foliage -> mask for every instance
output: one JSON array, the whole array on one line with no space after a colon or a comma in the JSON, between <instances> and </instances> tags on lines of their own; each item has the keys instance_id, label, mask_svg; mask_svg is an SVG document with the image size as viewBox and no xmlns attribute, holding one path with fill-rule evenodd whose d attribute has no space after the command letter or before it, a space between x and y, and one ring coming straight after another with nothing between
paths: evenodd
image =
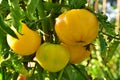
<instances>
[{"instance_id":1,"label":"foliage","mask_svg":"<svg viewBox=\"0 0 120 80\"><path fill-rule=\"evenodd\" d=\"M116 26L115 28L115 24L107 20L107 16L105 15L101 12L95 13L93 9L89 6L86 5L87 1L85 0L2 0L0 4L0 65L0 80L17 80L17 78L20 74L25 75L27 76L27 80L48 80L46 79L53 80L103 80L119 80L120 78L120 54L119 56L120 50L119 52L120 46L119 47L120 38L120 32L115 32ZM75 9L79 8L85 8L89 10L94 13L97 17L99 21L100 28L98 37L96 39L93 44L94 48L91 54L90 58L81 63L76 65L70 64L69 64L62 70L58 72L54 73L49 72L44 70L34 59L35 54L28 56L20 56L16 54L11 50L10 49L6 41L6 34L9 34L15 37L17 37L16 36L13 31L8 27L12 25L17 29L20 34L21 30L20 21L27 23L28 27L34 30L38 30L39 32L43 37L42 36L43 42L48 41L54 43L59 43L58 37L57 37L54 29L55 19L57 16L66 11L71 9Z\"/></svg>"}]
</instances>

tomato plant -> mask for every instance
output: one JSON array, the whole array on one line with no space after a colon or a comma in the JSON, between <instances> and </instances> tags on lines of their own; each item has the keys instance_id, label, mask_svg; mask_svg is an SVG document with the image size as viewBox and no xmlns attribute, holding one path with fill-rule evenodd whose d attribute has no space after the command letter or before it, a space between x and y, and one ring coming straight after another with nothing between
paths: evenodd
<instances>
[{"instance_id":1,"label":"tomato plant","mask_svg":"<svg viewBox=\"0 0 120 80\"><path fill-rule=\"evenodd\" d=\"M0 80L18 80L20 75L23 75L26 80L83 80L120 80L120 54L119 56L120 50L120 45L119 47L120 39L120 31L116 32L115 22L109 21L107 16L100 10L97 12L95 11L93 6L86 2L90 0L0 0ZM20 42L16 48L19 50L22 55L18 55L19 52L14 50L10 45L12 42L21 40L23 38L22 42ZM47 58L47 61L42 63L41 60L43 57L39 55L43 53L44 51L46 55L48 52L49 54ZM67 48L69 54L73 55L69 58L76 58L76 61L71 64L72 60L68 60L68 56L66 57L65 56ZM57 66L63 67L56 71L49 71L50 65L52 70L55 70ZM39 39L35 40L34 32L38 32ZM23 31L24 27L22 27L21 22L27 25L28 28ZM44 47L41 49L40 50L34 47L34 43L38 47ZM54 61L59 61L58 65L53 64ZM87 47L88 45L92 45L92 50ZM65 48L61 43L69 45ZM7 35L12 36L12 39L7 37ZM62 52L64 53L65 50L65 54L61 55L59 54ZM13 26L16 31L10 28ZM41 64L47 65L47 67L42 66ZM38 56L38 61L34 58ZM49 45L44 45L45 43L49 43ZM83 10L79 12L75 10ZM26 35L28 37L22 37ZM53 62L49 60L53 59ZM66 58L68 61L65 62Z\"/></svg>"}]
</instances>

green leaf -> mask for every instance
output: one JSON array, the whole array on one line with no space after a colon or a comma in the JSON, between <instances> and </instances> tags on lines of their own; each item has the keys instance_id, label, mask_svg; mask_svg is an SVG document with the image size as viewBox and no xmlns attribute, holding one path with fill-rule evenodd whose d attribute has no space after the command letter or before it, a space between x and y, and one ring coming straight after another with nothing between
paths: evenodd
<instances>
[{"instance_id":1,"label":"green leaf","mask_svg":"<svg viewBox=\"0 0 120 80\"><path fill-rule=\"evenodd\" d=\"M99 21L102 22L100 21L105 21L106 22L108 18L108 17L101 12L97 13L96 14L96 15Z\"/></svg>"},{"instance_id":2,"label":"green leaf","mask_svg":"<svg viewBox=\"0 0 120 80\"><path fill-rule=\"evenodd\" d=\"M58 78L56 79L61 80L61 79L64 80L62 78L64 70L63 68L60 72L59 70Z\"/></svg>"},{"instance_id":3,"label":"green leaf","mask_svg":"<svg viewBox=\"0 0 120 80\"><path fill-rule=\"evenodd\" d=\"M2 0L2 2L0 4L0 14L2 14L4 18L10 13L10 7L8 3L8 0Z\"/></svg>"},{"instance_id":4,"label":"green leaf","mask_svg":"<svg viewBox=\"0 0 120 80\"><path fill-rule=\"evenodd\" d=\"M1 68L2 80L5 80L5 76L6 68L5 66L1 66L0 70Z\"/></svg>"},{"instance_id":5,"label":"green leaf","mask_svg":"<svg viewBox=\"0 0 120 80\"><path fill-rule=\"evenodd\" d=\"M34 15L36 9L38 4L39 0L29 0L27 7L27 12L28 16L27 14L28 18L29 18L33 20L36 19Z\"/></svg>"},{"instance_id":6,"label":"green leaf","mask_svg":"<svg viewBox=\"0 0 120 80\"><path fill-rule=\"evenodd\" d=\"M13 60L12 63L13 66L16 71L17 72L23 75L28 76L29 74L26 68L25 67L22 63L22 62L15 60Z\"/></svg>"},{"instance_id":7,"label":"green leaf","mask_svg":"<svg viewBox=\"0 0 120 80\"><path fill-rule=\"evenodd\" d=\"M55 80L57 75L57 73L50 73L49 71L49 79L51 80Z\"/></svg>"},{"instance_id":8,"label":"green leaf","mask_svg":"<svg viewBox=\"0 0 120 80\"><path fill-rule=\"evenodd\" d=\"M88 2L85 0L69 0L70 5L73 10L73 8L76 9L84 8L86 3Z\"/></svg>"},{"instance_id":9,"label":"green leaf","mask_svg":"<svg viewBox=\"0 0 120 80\"><path fill-rule=\"evenodd\" d=\"M43 3L43 1L42 0L39 0L39 3L37 7L38 13L40 17L40 19L44 19L41 21L42 30L47 34L48 34L50 30L48 18L47 20L46 16L47 18L45 10Z\"/></svg>"},{"instance_id":10,"label":"green leaf","mask_svg":"<svg viewBox=\"0 0 120 80\"><path fill-rule=\"evenodd\" d=\"M60 12L61 7L63 6L57 3L48 2L44 2L43 4L46 11L52 14L49 15L52 15L53 10L55 13L53 14L61 13ZM51 13L51 11L52 11L52 12ZM54 15L54 16L55 16L56 15ZM58 15L57 14L57 16L58 16Z\"/></svg>"},{"instance_id":11,"label":"green leaf","mask_svg":"<svg viewBox=\"0 0 120 80\"><path fill-rule=\"evenodd\" d=\"M11 80L12 78L12 72L11 71L7 71L5 75L5 80L9 80L7 79Z\"/></svg>"},{"instance_id":12,"label":"green leaf","mask_svg":"<svg viewBox=\"0 0 120 80\"><path fill-rule=\"evenodd\" d=\"M6 35L0 27L0 39L2 39L5 35L6 37Z\"/></svg>"},{"instance_id":13,"label":"green leaf","mask_svg":"<svg viewBox=\"0 0 120 80\"><path fill-rule=\"evenodd\" d=\"M12 64L13 63L9 60L4 60L3 62L2 60L1 66L3 67L7 67L9 69L13 69Z\"/></svg>"},{"instance_id":14,"label":"green leaf","mask_svg":"<svg viewBox=\"0 0 120 80\"><path fill-rule=\"evenodd\" d=\"M99 34L100 47L100 52L103 59L106 57L107 48L107 44L103 36L104 35Z\"/></svg>"},{"instance_id":15,"label":"green leaf","mask_svg":"<svg viewBox=\"0 0 120 80\"><path fill-rule=\"evenodd\" d=\"M12 12L11 16L12 14L13 25L17 30L20 34L21 33L22 27L20 23L21 22L21 18L19 17L18 17L17 13L18 15L18 11L15 11L12 7L11 9L11 14Z\"/></svg>"},{"instance_id":16,"label":"green leaf","mask_svg":"<svg viewBox=\"0 0 120 80\"><path fill-rule=\"evenodd\" d=\"M0 71L0 80L2 80L2 75Z\"/></svg>"},{"instance_id":17,"label":"green leaf","mask_svg":"<svg viewBox=\"0 0 120 80\"><path fill-rule=\"evenodd\" d=\"M4 61L6 60L2 61L1 66L2 76L2 80L12 79L10 78L12 78L12 74L11 70L13 70L13 68L10 60L8 60Z\"/></svg>"},{"instance_id":18,"label":"green leaf","mask_svg":"<svg viewBox=\"0 0 120 80\"><path fill-rule=\"evenodd\" d=\"M77 72L81 75L81 79L83 80L89 80L88 74L87 73L85 69L85 66L81 65L77 65L73 64L72 65L76 71L79 71ZM84 79L82 79L82 78L83 78Z\"/></svg>"},{"instance_id":19,"label":"green leaf","mask_svg":"<svg viewBox=\"0 0 120 80\"><path fill-rule=\"evenodd\" d=\"M74 65L69 65L67 66L66 66L63 76L63 78L61 80L65 78L67 80L80 80L78 79L85 80L89 80L87 77L81 70L78 66ZM65 74L67 75L64 75Z\"/></svg>"},{"instance_id":20,"label":"green leaf","mask_svg":"<svg viewBox=\"0 0 120 80\"><path fill-rule=\"evenodd\" d=\"M14 72L13 75L13 80L17 80L17 77L18 79L19 73L18 72Z\"/></svg>"},{"instance_id":21,"label":"green leaf","mask_svg":"<svg viewBox=\"0 0 120 80\"><path fill-rule=\"evenodd\" d=\"M9 4L10 2L10 9L13 22L13 26L16 28L19 33L21 33L22 28L21 23L20 23L24 15L19 6L19 0L10 0Z\"/></svg>"},{"instance_id":22,"label":"green leaf","mask_svg":"<svg viewBox=\"0 0 120 80\"><path fill-rule=\"evenodd\" d=\"M110 35L115 35L115 25L106 19L108 19L108 17L102 13L96 13L96 15L99 21L100 25L100 26L104 32Z\"/></svg>"},{"instance_id":23,"label":"green leaf","mask_svg":"<svg viewBox=\"0 0 120 80\"><path fill-rule=\"evenodd\" d=\"M51 2L44 2L44 8L48 11L49 11L54 7L55 3L54 4Z\"/></svg>"},{"instance_id":24,"label":"green leaf","mask_svg":"<svg viewBox=\"0 0 120 80\"><path fill-rule=\"evenodd\" d=\"M2 49L3 42L5 39L5 34L0 28L0 53Z\"/></svg>"},{"instance_id":25,"label":"green leaf","mask_svg":"<svg viewBox=\"0 0 120 80\"><path fill-rule=\"evenodd\" d=\"M1 40L1 54L4 59L7 59L9 56L10 52L10 48L7 43L6 36L4 36Z\"/></svg>"},{"instance_id":26,"label":"green leaf","mask_svg":"<svg viewBox=\"0 0 120 80\"><path fill-rule=\"evenodd\" d=\"M105 30L105 33L108 33L110 35L115 35L115 32L114 27L115 29L114 25L110 24L112 23L101 21L101 24Z\"/></svg>"},{"instance_id":27,"label":"green leaf","mask_svg":"<svg viewBox=\"0 0 120 80\"><path fill-rule=\"evenodd\" d=\"M14 31L12 31L8 25L4 23L4 22L1 15L0 16L0 31L1 29L3 33L4 32L6 35L7 33L16 38L17 38L16 33L15 35Z\"/></svg>"},{"instance_id":28,"label":"green leaf","mask_svg":"<svg viewBox=\"0 0 120 80\"><path fill-rule=\"evenodd\" d=\"M113 55L115 55L115 51L117 50L117 46L118 47L120 42L118 41L114 41L114 43L112 43L112 44L109 48L107 57L106 58L107 63L108 62L112 59Z\"/></svg>"}]
</instances>

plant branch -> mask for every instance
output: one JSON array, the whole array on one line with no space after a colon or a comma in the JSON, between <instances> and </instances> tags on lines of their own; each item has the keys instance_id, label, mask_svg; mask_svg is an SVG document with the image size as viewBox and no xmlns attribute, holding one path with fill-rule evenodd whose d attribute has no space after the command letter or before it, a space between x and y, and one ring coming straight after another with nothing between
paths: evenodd
<instances>
[{"instance_id":1,"label":"plant branch","mask_svg":"<svg viewBox=\"0 0 120 80\"><path fill-rule=\"evenodd\" d=\"M119 40L120 40L120 38L118 38L115 36L113 36L104 32L100 32L103 34L116 39Z\"/></svg>"}]
</instances>

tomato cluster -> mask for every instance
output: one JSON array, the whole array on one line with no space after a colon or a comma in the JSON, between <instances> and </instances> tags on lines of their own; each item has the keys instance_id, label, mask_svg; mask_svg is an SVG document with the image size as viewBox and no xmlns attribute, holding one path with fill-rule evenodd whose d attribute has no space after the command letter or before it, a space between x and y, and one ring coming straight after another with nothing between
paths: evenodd
<instances>
[{"instance_id":1,"label":"tomato cluster","mask_svg":"<svg viewBox=\"0 0 120 80\"><path fill-rule=\"evenodd\" d=\"M65 45L66 48L69 49L70 53L70 63L75 64L75 63L79 63L89 56L91 51L91 46L90 48L89 44L93 42L93 39L94 41L98 33L98 29L99 27L97 18L94 14L89 11L85 9L73 9L71 10L66 12L62 14L56 19L55 30L57 34L63 45ZM88 44L89 50L88 50L86 46L87 46Z\"/></svg>"},{"instance_id":2,"label":"tomato cluster","mask_svg":"<svg viewBox=\"0 0 120 80\"><path fill-rule=\"evenodd\" d=\"M30 55L36 52L36 59L41 66L46 70L50 71L51 72L57 72L64 68L67 64L69 62L73 64L79 63L85 59L89 56L92 49L90 44L96 37L98 33L98 21L95 15L89 11L84 9L73 9L62 14L56 18L55 29L56 32L61 42L61 44L54 44L47 42L43 42L45 43L41 44L41 38L39 34L32 30L28 28L26 24L22 23L22 34L20 34L13 28L12 28L18 37L18 39L15 38L9 35L7 35L7 40L8 44L13 51L18 54L23 56L28 55ZM87 48L86 46L87 44Z\"/></svg>"}]
</instances>

